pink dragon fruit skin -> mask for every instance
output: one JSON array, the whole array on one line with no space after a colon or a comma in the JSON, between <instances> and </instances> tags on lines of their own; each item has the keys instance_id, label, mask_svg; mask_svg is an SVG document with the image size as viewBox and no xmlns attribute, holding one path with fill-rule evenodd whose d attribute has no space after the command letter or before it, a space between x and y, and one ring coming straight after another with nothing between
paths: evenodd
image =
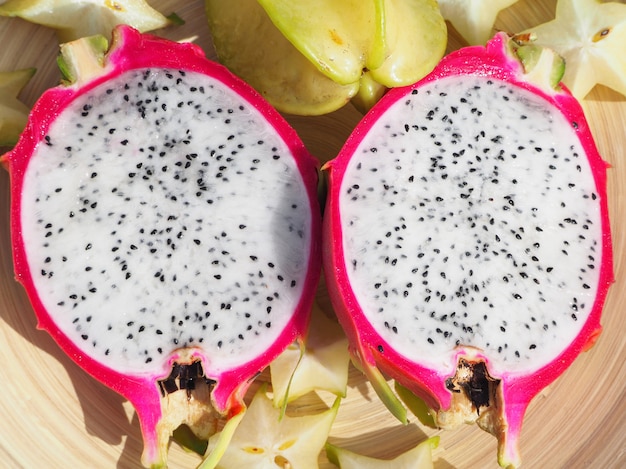
<instances>
[{"instance_id":1,"label":"pink dragon fruit skin","mask_svg":"<svg viewBox=\"0 0 626 469\"><path fill-rule=\"evenodd\" d=\"M12 189L11 226L16 278L25 288L38 319L38 326L50 333L62 349L80 366L98 380L125 397L132 403L138 415L144 440L143 464L153 467L166 466L166 454L169 437L180 421L165 430L159 429L166 417L162 405L162 393L157 382L168 376L175 362L186 364L200 359L206 380L214 383L211 393L207 414L216 411L223 417L229 418L242 412L244 394L254 378L289 345L302 338L308 325L309 315L321 268L321 217L317 199L318 163L306 150L295 132L277 112L255 91L220 65L208 60L201 48L190 43L177 43L139 32L127 26L119 26L114 30L112 45L103 59L101 70L86 79L79 78L75 83L63 84L44 93L33 108L27 126L15 148L2 157L2 162L10 172ZM205 75L223 84L239 96L242 102L259 113L288 150L281 158L291 159L301 178L305 205L302 209L309 216L308 231L300 236L308 241L308 251L302 254L307 263L300 278L300 293L293 301L292 310L269 347L243 363L224 367L212 361L212 357L197 342L182 350L173 350L162 363L146 368L145 372L129 372L90 355L60 328L54 315L46 305L34 281L35 274L30 263L27 245L30 241L23 225L23 204L24 178L31 162L31 156L46 142L45 137L57 118L76 100L128 71L145 68L176 70ZM264 137L251 135L251 139ZM187 422L192 428L195 422Z\"/></svg>"},{"instance_id":2,"label":"pink dragon fruit skin","mask_svg":"<svg viewBox=\"0 0 626 469\"><path fill-rule=\"evenodd\" d=\"M518 441L525 412L532 398L564 372L579 354L591 347L601 332L601 311L613 276L611 240L606 197L606 164L599 155L580 105L563 87L547 89L528 80L521 62L513 53L515 46L504 33L499 33L486 45L461 49L445 57L430 75L414 85L390 91L364 118L354 131L337 157L322 168L328 171L329 189L323 227L325 277L331 300L339 318L350 339L353 359L371 381L380 397L398 418L405 420L404 410L387 385L384 376L389 376L424 400L431 409L439 427L452 428L461 423L475 421L484 429L495 435L498 441L498 462L505 467L516 467L521 463ZM389 177L389 172L370 181L364 176L355 183L351 176L359 172L379 173L381 164L366 166L364 153L371 152L370 160L413 150L409 142L405 148L387 142L383 129L392 136L408 134L409 125L430 125L425 115L429 108L416 103L413 117L408 110L403 122L408 122L406 129L392 127L392 118L385 120L387 114L401 115L400 107L425 89L434 93L430 86L455 75L468 80L473 76L496 82L501 81L532 93L565 117L584 151L595 188L597 219L601 226L594 251L597 283L591 287L593 296L584 321L566 347L543 364L508 370L501 362L496 365L494 350L487 351L467 340L451 344L445 353L431 356L424 346L414 353L406 347L399 351L400 345L392 340L414 324L396 324L395 334L382 335L392 322L376 326L372 303L368 302L352 283L350 275L357 268L358 254L346 253L349 238L373 231L384 211L393 211L389 197L384 200L389 203L376 212L377 203L371 200L384 179L395 192L402 192L406 187ZM489 384L489 405L484 407L459 399L459 388L454 393L449 381L464 361L471 363L484 363L492 379L500 380L494 391ZM366 212L351 211L347 201L349 192L369 201L367 207L376 214L353 230L351 225ZM355 243L357 252L364 253L374 245L374 234L362 236L370 243ZM398 172L398 177L414 174L415 181L420 180L420 173ZM413 232L407 230L399 244L404 244ZM414 289L417 282L407 274L401 284L412 281ZM397 158L398 168L409 166L404 159ZM394 317L411 312L412 303ZM397 282L385 288L390 297ZM414 328L413 332L420 340L427 340ZM365 270L375 272L376 266L366 265ZM403 294L411 298L412 292L408 287ZM443 87L434 90L444 94L448 91ZM388 235L396 239L390 225ZM515 320L515 315L509 315L509 324ZM415 254L407 248L406 257ZM513 333L522 332L519 324ZM489 269L489 264L483 264L481 269ZM469 127L478 132L482 127ZM406 197L415 204L420 201ZM449 134L443 138L455 139ZM440 102L442 109L448 104ZM456 122L454 113L449 116Z\"/></svg>"}]
</instances>

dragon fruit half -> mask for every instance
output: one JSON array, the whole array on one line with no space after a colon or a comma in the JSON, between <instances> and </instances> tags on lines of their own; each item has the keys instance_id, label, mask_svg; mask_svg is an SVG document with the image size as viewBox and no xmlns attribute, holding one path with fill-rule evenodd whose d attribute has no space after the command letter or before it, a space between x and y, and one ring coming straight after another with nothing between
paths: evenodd
<instances>
[{"instance_id":1,"label":"dragon fruit half","mask_svg":"<svg viewBox=\"0 0 626 469\"><path fill-rule=\"evenodd\" d=\"M207 58L199 47L145 35L125 25L115 29L109 51L105 39L89 38L62 46L61 63L70 81L44 93L32 110L27 128L15 148L4 156L12 184L12 232L16 275L26 289L40 324L83 369L127 398L137 410L144 439L143 463L152 466L165 465L170 434L183 422L204 439L214 432L218 418L243 415L243 396L253 378L290 344L304 336L321 267L321 213L317 200L318 165L289 125L249 86Z\"/></svg>"},{"instance_id":2,"label":"dragon fruit half","mask_svg":"<svg viewBox=\"0 0 626 469\"><path fill-rule=\"evenodd\" d=\"M591 346L600 332L601 309L613 278L611 241L606 198L606 164L599 156L579 103L558 84L564 62L550 50L530 45L520 47L503 34L498 34L485 46L466 47L447 56L429 76L412 86L391 91L359 124L336 159L328 163L329 191L324 222L324 268L331 299L350 340L354 361L368 376L382 399L400 419L406 419L405 411L383 377L389 376L427 402L442 429L474 422L497 437L499 464L514 467L520 464L518 438L524 413L532 398L563 372L580 352Z\"/></svg>"}]
</instances>

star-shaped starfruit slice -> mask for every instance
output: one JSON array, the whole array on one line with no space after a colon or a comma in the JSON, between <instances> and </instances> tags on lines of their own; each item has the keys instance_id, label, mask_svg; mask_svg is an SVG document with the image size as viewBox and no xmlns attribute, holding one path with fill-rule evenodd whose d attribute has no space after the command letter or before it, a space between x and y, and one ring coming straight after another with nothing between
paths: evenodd
<instances>
[{"instance_id":1,"label":"star-shaped starfruit slice","mask_svg":"<svg viewBox=\"0 0 626 469\"><path fill-rule=\"evenodd\" d=\"M326 444L326 453L330 461L341 469L386 469L390 468L397 469L433 469L432 449L437 448L439 441L439 437L435 436L421 442L416 446L393 459L379 459L366 456L353 452L347 449L335 446L329 443Z\"/></svg>"},{"instance_id":2,"label":"star-shaped starfruit slice","mask_svg":"<svg viewBox=\"0 0 626 469\"><path fill-rule=\"evenodd\" d=\"M28 68L14 71L4 72L0 72L0 147L14 145L17 141L26 124L29 112L29 108L18 99L18 95L23 88L29 81L35 72L35 68Z\"/></svg>"},{"instance_id":3,"label":"star-shaped starfruit slice","mask_svg":"<svg viewBox=\"0 0 626 469\"><path fill-rule=\"evenodd\" d=\"M295 344L291 346L270 364L270 374L272 386L274 406L280 407L312 391L325 391L340 397L345 397L347 386L350 358L347 339L339 323L331 318L322 310L318 304L314 304L309 331L302 348Z\"/></svg>"},{"instance_id":4,"label":"star-shaped starfruit slice","mask_svg":"<svg viewBox=\"0 0 626 469\"><path fill-rule=\"evenodd\" d=\"M469 45L483 45L495 34L494 25L499 12L517 2L519 0L439 0L439 6L444 19L450 22L455 29Z\"/></svg>"},{"instance_id":5,"label":"star-shaped starfruit slice","mask_svg":"<svg viewBox=\"0 0 626 469\"><path fill-rule=\"evenodd\" d=\"M363 68L372 69L378 68L385 58L385 22L384 0L257 0L267 13L270 19L292 44L327 76L339 84L349 84L359 81Z\"/></svg>"},{"instance_id":6,"label":"star-shaped starfruit slice","mask_svg":"<svg viewBox=\"0 0 626 469\"><path fill-rule=\"evenodd\" d=\"M340 398L336 399L332 407L317 414L309 414L293 417L287 415L281 416L281 410L275 407L266 393L264 385L256 393L221 457L215 464L203 464L199 468L236 469L244 468L267 469L287 468L310 469L317 469L320 454L328 437L339 406ZM221 434L217 433L209 439L209 451L214 451L215 442L219 440Z\"/></svg>"},{"instance_id":7,"label":"star-shaped starfruit slice","mask_svg":"<svg viewBox=\"0 0 626 469\"><path fill-rule=\"evenodd\" d=\"M557 4L555 18L548 22L529 29L516 37L518 40L532 42L538 45L551 48L564 57L566 65L563 82L577 99L582 100L598 84L606 86L626 96L626 4L622 2L603 2L595 0L559 0Z\"/></svg>"},{"instance_id":8,"label":"star-shaped starfruit slice","mask_svg":"<svg viewBox=\"0 0 626 469\"><path fill-rule=\"evenodd\" d=\"M311 115L319 115L331 112L345 105L358 92L359 82L342 85L334 81L325 75L297 49L293 46L273 24L257 0L205 0L206 14L214 45L219 61L228 67L232 72L245 80L279 110L288 114Z\"/></svg>"},{"instance_id":9,"label":"star-shaped starfruit slice","mask_svg":"<svg viewBox=\"0 0 626 469\"><path fill-rule=\"evenodd\" d=\"M272 21L290 42L326 75L338 83L347 84L360 80L366 70L374 81L387 88L412 84L430 72L443 55L447 44L447 30L436 0L258 0Z\"/></svg>"},{"instance_id":10,"label":"star-shaped starfruit slice","mask_svg":"<svg viewBox=\"0 0 626 469\"><path fill-rule=\"evenodd\" d=\"M233 0L226 2L219 0L205 0L206 12L218 59L232 71L248 82L280 111L300 115L321 115L336 110L360 94L358 101L361 108L371 106L384 92L386 88L405 85L415 82L429 72L444 54L447 41L446 26L435 0Z\"/></svg>"},{"instance_id":11,"label":"star-shaped starfruit slice","mask_svg":"<svg viewBox=\"0 0 626 469\"><path fill-rule=\"evenodd\" d=\"M168 26L172 21L153 8L144 0L9 0L0 5L0 16L19 17L25 20L52 28L56 30L59 42L69 42L82 37L100 35L109 38L113 27L119 24L127 24L143 32L150 31Z\"/></svg>"}]
</instances>

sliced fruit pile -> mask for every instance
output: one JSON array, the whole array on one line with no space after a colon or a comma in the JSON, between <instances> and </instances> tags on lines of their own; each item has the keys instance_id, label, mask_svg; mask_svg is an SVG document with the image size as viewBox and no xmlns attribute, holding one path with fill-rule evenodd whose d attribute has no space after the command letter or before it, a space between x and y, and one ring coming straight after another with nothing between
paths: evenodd
<instances>
[{"instance_id":1,"label":"sliced fruit pile","mask_svg":"<svg viewBox=\"0 0 626 469\"><path fill-rule=\"evenodd\" d=\"M204 0L210 32L220 61L250 84L279 111L286 113L312 116L330 113L349 103L365 113L390 89L411 85L432 71L444 56L448 37L446 21L470 44L485 44L493 35L498 14L519 0L438 0L294 0ZM376 460L327 442L341 399L346 393L350 358L347 340L339 324L316 307L313 312L310 330L303 344L293 344L269 366L271 388L261 387L245 411L240 413L208 440L208 455L201 467L316 467L320 452L325 451L331 461L342 468L409 467L432 468L432 450L439 442L433 437L393 460ZM603 2L596 0L558 0L554 20L518 33L513 39L522 46L520 56L527 70L547 70L536 62L545 58L541 51L545 46L553 49L566 59L565 76L562 67L536 79L552 89L560 79L580 101L599 83L626 96L626 5L622 2ZM108 37L116 24L125 23L145 32L171 25L171 21L142 0L114 1L91 1L61 0L51 9L45 0L10 0L0 4L0 16L17 17L55 29L61 42L98 33ZM27 69L0 74L0 146L14 145L26 122L28 108L16 98L35 70ZM295 416L299 398L311 393L330 393L335 399L328 409L313 415ZM435 424L424 402L398 383L395 392L424 424ZM173 435L183 446L191 447L182 431ZM383 375L369 375L369 379L383 381ZM195 450L203 455L207 448L201 444Z\"/></svg>"}]
</instances>

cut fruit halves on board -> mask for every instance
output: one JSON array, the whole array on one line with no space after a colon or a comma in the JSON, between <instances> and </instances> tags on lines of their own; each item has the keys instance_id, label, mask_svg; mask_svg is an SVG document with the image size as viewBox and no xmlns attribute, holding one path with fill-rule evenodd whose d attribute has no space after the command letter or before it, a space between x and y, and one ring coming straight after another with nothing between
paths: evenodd
<instances>
[{"instance_id":1,"label":"cut fruit halves on board","mask_svg":"<svg viewBox=\"0 0 626 469\"><path fill-rule=\"evenodd\" d=\"M382 376L383 371L425 400L436 415L437 426L451 428L472 420L497 437L499 464L516 467L520 462L517 444L524 413L532 398L562 373L582 351L591 346L601 330L600 315L613 276L612 253L606 195L606 165L598 153L579 103L558 85L564 63L553 51L532 46L520 47L503 34L498 34L485 46L468 47L448 55L431 74L413 86L392 90L363 118L336 159L327 164L330 191L325 212L325 271L332 302L351 342L354 360L370 379L381 397L401 420L406 413Z\"/></svg>"},{"instance_id":2,"label":"cut fruit halves on board","mask_svg":"<svg viewBox=\"0 0 626 469\"><path fill-rule=\"evenodd\" d=\"M26 129L15 148L2 158L11 174L12 195L11 220L16 275L28 293L41 327L86 371L127 398L137 411L145 442L143 461L147 466L165 465L169 436L183 422L205 439L216 430L217 420L242 417L244 394L254 377L293 342L304 338L320 272L320 211L317 200L318 164L283 118L256 92L222 66L208 60L196 45L175 43L122 26L114 30L114 41L107 53L104 38L89 38L62 46L61 64L69 82L45 92L34 106Z\"/></svg>"}]
</instances>

